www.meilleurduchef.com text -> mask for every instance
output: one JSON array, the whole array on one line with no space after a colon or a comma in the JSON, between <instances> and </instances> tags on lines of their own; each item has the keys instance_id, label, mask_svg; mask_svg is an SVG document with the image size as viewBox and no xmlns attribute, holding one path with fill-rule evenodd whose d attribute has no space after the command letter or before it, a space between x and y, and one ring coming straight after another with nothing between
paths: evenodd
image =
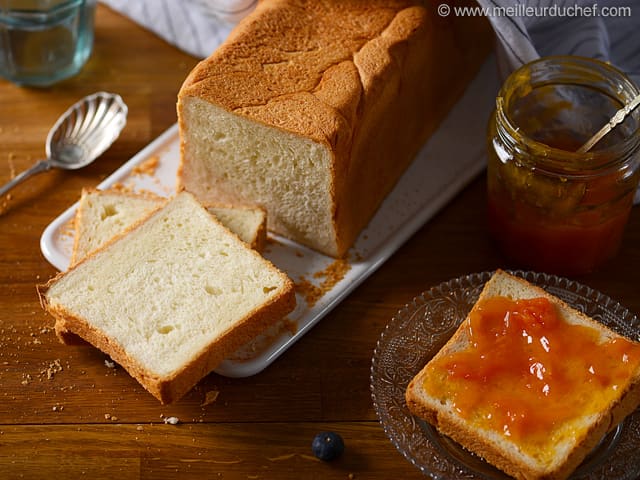
<instances>
[{"instance_id":1,"label":"www.meilleurduchef.com text","mask_svg":"<svg viewBox=\"0 0 640 480\"><path fill-rule=\"evenodd\" d=\"M437 7L437 11L440 16L445 17L452 15L457 16L482 16L491 17L498 16L521 17L631 17L632 11L631 6L602 6L596 3L589 5L568 5L532 6L521 4L506 6L492 6L488 7L474 6L453 6L443 3Z\"/></svg>"}]
</instances>

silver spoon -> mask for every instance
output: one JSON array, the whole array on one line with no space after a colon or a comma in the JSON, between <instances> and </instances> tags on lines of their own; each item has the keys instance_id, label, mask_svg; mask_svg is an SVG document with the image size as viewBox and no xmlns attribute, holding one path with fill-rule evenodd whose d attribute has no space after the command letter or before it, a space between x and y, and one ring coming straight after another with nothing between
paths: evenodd
<instances>
[{"instance_id":1,"label":"silver spoon","mask_svg":"<svg viewBox=\"0 0 640 480\"><path fill-rule=\"evenodd\" d=\"M87 166L108 149L117 138L125 125L128 110L120 95L103 92L98 92L82 99L69 108L57 121L49 132L46 142L46 152L47 158L39 161L29 169L17 175L10 181L0 188L0 196L32 175L43 172L55 167L60 169L73 170Z\"/></svg>"},{"instance_id":2,"label":"silver spoon","mask_svg":"<svg viewBox=\"0 0 640 480\"><path fill-rule=\"evenodd\" d=\"M627 104L616 112L612 118L595 134L583 145L577 150L577 153L585 153L587 152L608 133L619 124L623 122L627 116L635 110L640 104L640 95L638 95Z\"/></svg>"}]
</instances>

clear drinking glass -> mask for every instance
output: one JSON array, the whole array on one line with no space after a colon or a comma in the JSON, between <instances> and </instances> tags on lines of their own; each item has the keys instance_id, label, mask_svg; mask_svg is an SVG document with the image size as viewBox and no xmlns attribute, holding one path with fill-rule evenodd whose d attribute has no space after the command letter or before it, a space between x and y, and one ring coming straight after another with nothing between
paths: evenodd
<instances>
[{"instance_id":1,"label":"clear drinking glass","mask_svg":"<svg viewBox=\"0 0 640 480\"><path fill-rule=\"evenodd\" d=\"M45 87L77 74L89 58L93 46L94 32L94 17L96 0L0 0L0 75L16 84Z\"/></svg>"}]
</instances>

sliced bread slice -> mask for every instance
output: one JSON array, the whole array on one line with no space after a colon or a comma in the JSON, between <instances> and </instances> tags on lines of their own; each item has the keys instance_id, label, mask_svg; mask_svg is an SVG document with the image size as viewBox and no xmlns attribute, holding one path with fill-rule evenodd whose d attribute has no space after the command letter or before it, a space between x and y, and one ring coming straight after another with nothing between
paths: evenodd
<instances>
[{"instance_id":1,"label":"sliced bread slice","mask_svg":"<svg viewBox=\"0 0 640 480\"><path fill-rule=\"evenodd\" d=\"M477 303L450 340L411 381L406 390L406 403L412 413L433 425L441 432L503 471L518 479L566 479L603 437L640 404L640 343L625 338L538 287L502 271L497 271L485 286Z\"/></svg>"},{"instance_id":2,"label":"sliced bread slice","mask_svg":"<svg viewBox=\"0 0 640 480\"><path fill-rule=\"evenodd\" d=\"M83 189L74 220L75 228L74 246L71 257L71 266L90 253L162 205L166 199L152 194L138 194L112 190ZM237 235L254 249L262 251L266 242L266 210L258 206L243 206L209 205L208 210L216 216L220 222Z\"/></svg>"},{"instance_id":3,"label":"sliced bread slice","mask_svg":"<svg viewBox=\"0 0 640 480\"><path fill-rule=\"evenodd\" d=\"M116 191L89 189L83 189L79 200L74 219L74 244L71 256L70 265L72 266L96 249L161 206L166 199L152 194L138 194Z\"/></svg>"},{"instance_id":4,"label":"sliced bread slice","mask_svg":"<svg viewBox=\"0 0 640 480\"><path fill-rule=\"evenodd\" d=\"M68 270L39 287L39 295L44 308L73 332L108 354L163 403L175 402L225 358L292 310L295 305L294 287L290 279L216 220L190 193L182 192L124 234L115 238Z\"/></svg>"},{"instance_id":5,"label":"sliced bread slice","mask_svg":"<svg viewBox=\"0 0 640 480\"><path fill-rule=\"evenodd\" d=\"M92 252L161 206L167 199L151 194L138 194L114 190L83 189L76 211L74 222L75 232L73 249L70 264L73 265ZM266 210L258 206L229 206L216 205L206 207L225 226L253 248L261 252L266 244ZM55 332L60 341L67 345L78 345L87 344L82 339L67 329L63 321L55 321Z\"/></svg>"}]
</instances>

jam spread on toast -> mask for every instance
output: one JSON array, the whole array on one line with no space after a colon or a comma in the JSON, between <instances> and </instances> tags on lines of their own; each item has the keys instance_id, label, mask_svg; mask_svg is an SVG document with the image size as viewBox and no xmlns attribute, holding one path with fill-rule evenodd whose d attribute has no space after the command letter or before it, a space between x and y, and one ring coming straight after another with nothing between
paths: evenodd
<instances>
[{"instance_id":1,"label":"jam spread on toast","mask_svg":"<svg viewBox=\"0 0 640 480\"><path fill-rule=\"evenodd\" d=\"M621 337L606 338L597 329L565 321L554 304L544 297L520 300L497 296L484 299L477 304L462 327L468 341L467 348L438 356L428 364L424 387L431 396L449 401L458 414L479 427L494 430L523 444L545 445L554 434L567 435L566 427L583 416L596 413L623 393L640 362L640 345Z\"/></svg>"}]
</instances>

